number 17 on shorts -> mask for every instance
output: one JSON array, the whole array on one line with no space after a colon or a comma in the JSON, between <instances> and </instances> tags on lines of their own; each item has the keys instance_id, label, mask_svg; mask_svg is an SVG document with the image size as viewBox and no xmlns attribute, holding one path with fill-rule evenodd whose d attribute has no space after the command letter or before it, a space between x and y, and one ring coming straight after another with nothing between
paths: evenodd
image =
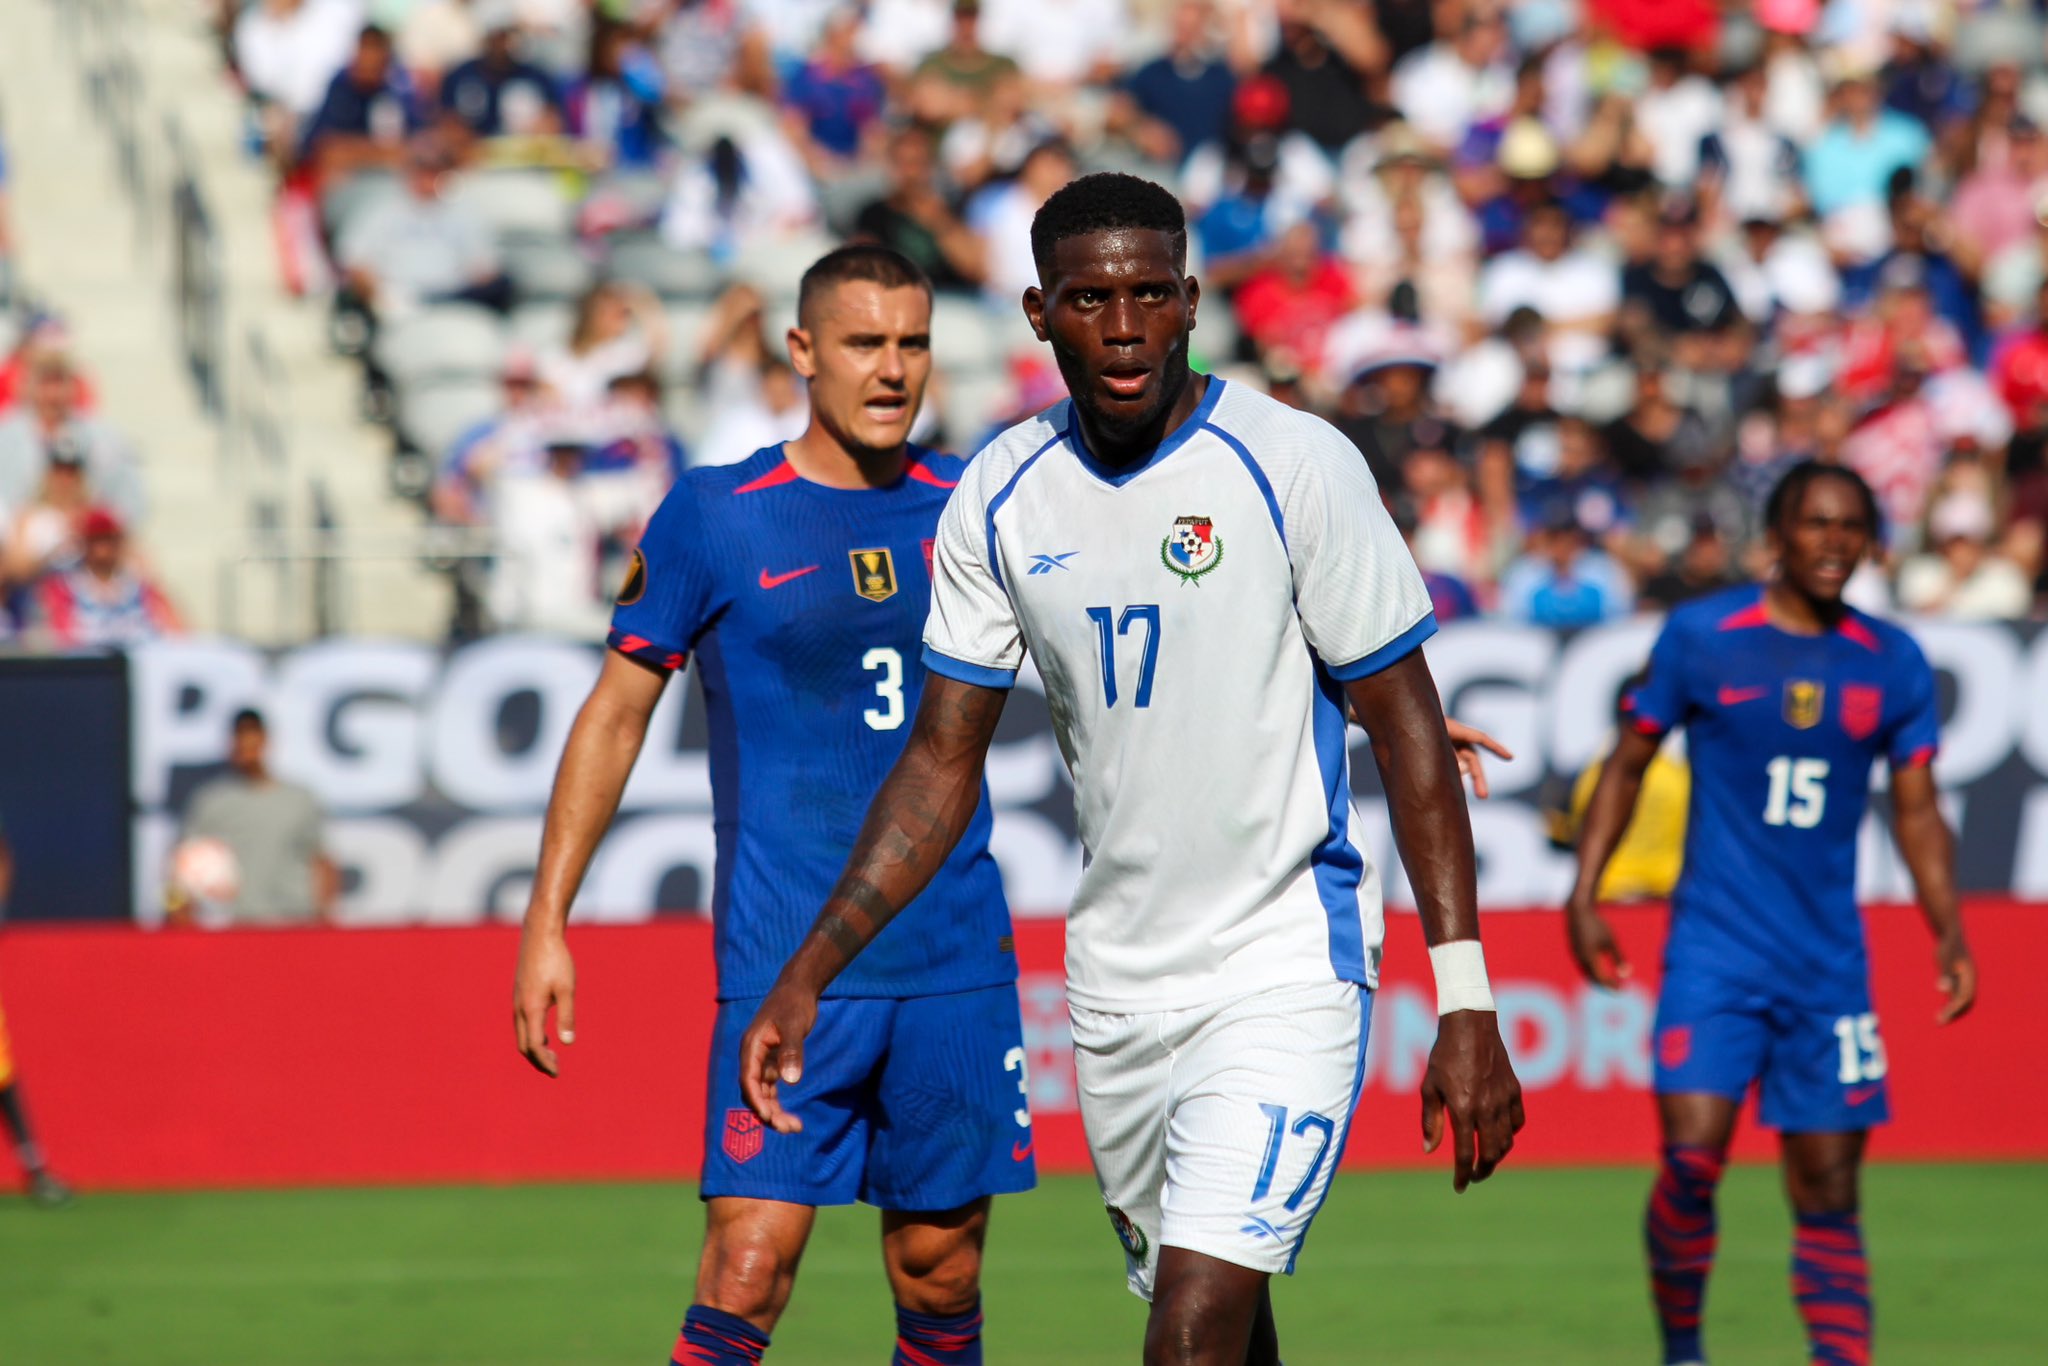
<instances>
[{"instance_id":1,"label":"number 17 on shorts","mask_svg":"<svg viewBox=\"0 0 2048 1366\"><path fill-rule=\"evenodd\" d=\"M1352 983L1330 982L1285 987L1179 1011L1122 1015L1072 1007L1080 1106L1111 1226L1123 1249L1130 1289L1149 1300L1160 1247L1172 1245L1266 1272L1290 1272L1341 1157L1361 1085L1371 994Z\"/></svg>"}]
</instances>

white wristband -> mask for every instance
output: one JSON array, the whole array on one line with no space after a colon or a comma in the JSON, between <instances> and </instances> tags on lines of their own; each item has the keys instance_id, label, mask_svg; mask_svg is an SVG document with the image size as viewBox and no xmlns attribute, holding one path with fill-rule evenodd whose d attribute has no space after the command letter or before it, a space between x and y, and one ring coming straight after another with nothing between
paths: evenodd
<instances>
[{"instance_id":1,"label":"white wristband","mask_svg":"<svg viewBox=\"0 0 2048 1366\"><path fill-rule=\"evenodd\" d=\"M1429 950L1436 986L1439 1016L1462 1010L1495 1011L1495 1004L1488 979L1481 942L1477 940L1463 940L1434 945Z\"/></svg>"}]
</instances>

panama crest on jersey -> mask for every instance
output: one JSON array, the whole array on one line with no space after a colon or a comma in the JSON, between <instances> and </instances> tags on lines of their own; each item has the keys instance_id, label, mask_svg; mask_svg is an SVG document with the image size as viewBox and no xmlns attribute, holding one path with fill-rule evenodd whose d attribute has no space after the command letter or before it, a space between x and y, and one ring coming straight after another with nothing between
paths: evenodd
<instances>
[{"instance_id":1,"label":"panama crest on jersey","mask_svg":"<svg viewBox=\"0 0 2048 1366\"><path fill-rule=\"evenodd\" d=\"M1145 1262L1149 1249L1149 1241L1144 1231L1121 1209L1114 1205L1107 1205L1106 1210L1113 1229L1120 1243L1130 1257L1141 1263Z\"/></svg>"},{"instance_id":2,"label":"panama crest on jersey","mask_svg":"<svg viewBox=\"0 0 2048 1366\"><path fill-rule=\"evenodd\" d=\"M1224 549L1223 540L1216 535L1212 519L1205 516L1187 515L1176 519L1170 533L1161 543L1161 560L1165 567L1187 583L1195 583L1221 565Z\"/></svg>"}]
</instances>

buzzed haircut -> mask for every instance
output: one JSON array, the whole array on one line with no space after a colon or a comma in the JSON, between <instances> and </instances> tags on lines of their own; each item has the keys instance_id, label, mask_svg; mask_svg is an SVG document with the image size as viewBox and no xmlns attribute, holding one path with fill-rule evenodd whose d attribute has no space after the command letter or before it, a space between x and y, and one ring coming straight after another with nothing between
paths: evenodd
<instances>
[{"instance_id":1,"label":"buzzed haircut","mask_svg":"<svg viewBox=\"0 0 2048 1366\"><path fill-rule=\"evenodd\" d=\"M1170 191L1155 183L1127 173L1107 172L1078 177L1051 195L1037 212L1032 223L1031 242L1035 262L1043 280L1057 244L1070 238L1111 231L1159 231L1170 236L1175 269L1185 270L1187 238L1186 214L1180 202Z\"/></svg>"},{"instance_id":2,"label":"buzzed haircut","mask_svg":"<svg viewBox=\"0 0 2048 1366\"><path fill-rule=\"evenodd\" d=\"M930 297L933 289L929 278L919 266L896 250L875 243L858 243L840 247L822 256L807 269L800 282L797 309L799 326L809 326L815 304L826 292L843 283L858 281L872 282L886 289L917 288Z\"/></svg>"},{"instance_id":3,"label":"buzzed haircut","mask_svg":"<svg viewBox=\"0 0 2048 1366\"><path fill-rule=\"evenodd\" d=\"M236 712L231 722L231 732L238 732L245 728L252 727L259 731L267 732L267 726L261 714L253 708L244 708Z\"/></svg>"},{"instance_id":4,"label":"buzzed haircut","mask_svg":"<svg viewBox=\"0 0 2048 1366\"><path fill-rule=\"evenodd\" d=\"M1860 497L1872 538L1882 539L1883 524L1879 504L1872 488L1860 473L1850 467L1808 459L1793 466L1772 489L1766 505L1765 523L1768 528L1782 532L1799 507L1807 488L1822 479L1834 479L1846 483Z\"/></svg>"}]
</instances>

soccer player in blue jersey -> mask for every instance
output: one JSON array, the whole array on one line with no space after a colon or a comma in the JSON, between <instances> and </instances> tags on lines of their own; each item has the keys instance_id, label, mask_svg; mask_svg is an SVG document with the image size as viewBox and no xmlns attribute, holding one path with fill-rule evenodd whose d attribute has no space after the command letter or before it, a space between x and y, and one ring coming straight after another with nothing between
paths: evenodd
<instances>
[{"instance_id":1,"label":"soccer player in blue jersey","mask_svg":"<svg viewBox=\"0 0 2048 1366\"><path fill-rule=\"evenodd\" d=\"M1907 633L1846 606L1842 587L1875 543L1880 517L1870 488L1848 468L1809 462L1791 469L1769 497L1766 519L1778 566L1770 583L1732 589L1676 608L1653 649L1646 679L1624 699L1631 720L1591 799L1567 916L1572 953L1587 976L1612 988L1629 970L1595 900L1602 872L1632 814L1643 773L1670 730L1685 728L1693 777L1685 863L1674 897L1653 1046L1663 1155L1645 1221L1647 1250L1665 1363L1705 1362L1700 1317L1716 1244L1714 1196L1741 1103L1752 1085L1761 1087L1761 1121L1781 1132L1785 1184L1796 1220L1791 1282L1814 1362L1840 1366L1869 1361L1872 1313L1858 1208L1860 1167L1869 1128L1888 1118L1885 1052L1868 982L1865 940L1855 897L1856 847L1875 759L1890 764L1893 828L1935 941L1947 1024L1971 1008L1977 983L1954 891L1952 843L1929 768L1938 743L1935 675Z\"/></svg>"},{"instance_id":2,"label":"soccer player in blue jersey","mask_svg":"<svg viewBox=\"0 0 2048 1366\"><path fill-rule=\"evenodd\" d=\"M789 350L808 386L812 420L803 436L733 466L692 470L679 480L651 521L619 598L602 672L570 735L554 788L515 981L515 1025L519 1049L550 1077L560 1064L545 1027L551 1005L560 1042L573 1040L575 978L563 928L579 882L614 811L667 678L694 656L708 705L717 855L713 900L719 1007L712 1046L703 1181L708 1226L694 1296L673 1355L676 1363L756 1363L788 1299L817 1206L862 1201L882 1208L883 1256L898 1308L897 1363L978 1363L981 1359L978 1279L991 1195L1028 1190L1035 1177L1010 918L989 846L990 802L981 790L969 831L924 894L822 1002L810 1074L784 1095L803 1131L772 1133L747 1109L737 1074L740 1034L836 880L872 791L898 756L926 679L919 660L936 523L963 465L907 442L932 367L930 285L912 263L887 249L856 245L825 255L805 274Z\"/></svg>"}]
</instances>

